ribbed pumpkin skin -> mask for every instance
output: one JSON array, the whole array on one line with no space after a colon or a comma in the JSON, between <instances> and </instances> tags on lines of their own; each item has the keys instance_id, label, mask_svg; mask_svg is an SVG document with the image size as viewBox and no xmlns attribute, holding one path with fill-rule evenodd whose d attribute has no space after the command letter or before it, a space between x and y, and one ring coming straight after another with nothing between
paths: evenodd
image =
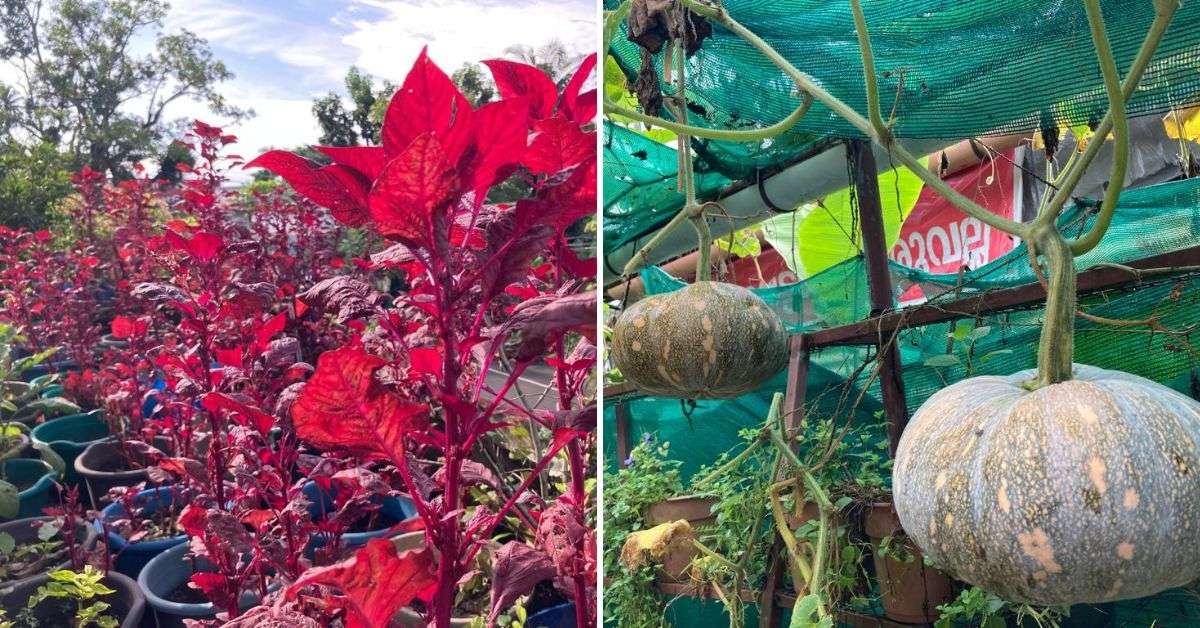
<instances>
[{"instance_id":1,"label":"ribbed pumpkin skin","mask_svg":"<svg viewBox=\"0 0 1200 628\"><path fill-rule=\"evenodd\" d=\"M948 573L1011 601L1051 605L1100 602L1146 596L1200 577L1200 403L1157 383L1125 373L1075 364L1075 379L1029 392L1020 386L1036 374L1031 370L1004 377L978 377L958 382L936 393L915 413L899 444L893 471L894 502L903 527L923 552Z\"/></svg>"},{"instance_id":2,"label":"ribbed pumpkin skin","mask_svg":"<svg viewBox=\"0 0 1200 628\"><path fill-rule=\"evenodd\" d=\"M651 395L692 399L719 399L736 397L756 389L786 366L789 349L788 334L776 314L758 297L745 288L731 284L705 281L693 284L679 290L646 298L629 307L615 324L610 345L612 357L624 376L641 390Z\"/></svg>"}]
</instances>

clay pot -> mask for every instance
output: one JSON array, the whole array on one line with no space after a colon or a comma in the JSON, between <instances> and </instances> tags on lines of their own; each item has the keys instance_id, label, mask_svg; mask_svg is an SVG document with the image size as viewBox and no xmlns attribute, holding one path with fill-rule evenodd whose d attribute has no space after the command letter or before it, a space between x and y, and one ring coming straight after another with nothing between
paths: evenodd
<instances>
[{"instance_id":1,"label":"clay pot","mask_svg":"<svg viewBox=\"0 0 1200 628\"><path fill-rule=\"evenodd\" d=\"M886 538L903 532L893 504L889 502L873 503L865 516L864 528L872 544L875 573L879 583L882 604L887 618L906 623L932 623L939 617L938 606L950 602L954 598L949 577L932 567L926 566L919 550L910 543L907 550L916 558L910 562L902 562L890 556L882 556L879 549L881 541Z\"/></svg>"},{"instance_id":2,"label":"clay pot","mask_svg":"<svg viewBox=\"0 0 1200 628\"><path fill-rule=\"evenodd\" d=\"M694 530L715 525L717 516L711 511L717 502L717 498L694 496L680 496L652 504L647 510L645 517L647 528L675 521L686 520ZM662 560L659 576L660 582L675 583L688 582L687 569L699 552L693 544L696 535L676 535L669 544Z\"/></svg>"},{"instance_id":3,"label":"clay pot","mask_svg":"<svg viewBox=\"0 0 1200 628\"><path fill-rule=\"evenodd\" d=\"M135 628L140 625L144 612L145 600L135 582L127 576L114 572L108 572L102 582L110 588L116 590L114 594L104 596L98 599L112 605L104 613L117 618L120 628ZM27 579L8 587L0 589L0 608L11 609L23 609L35 591L50 579L46 574ZM39 626L61 626L63 619L73 616L74 602L64 598L50 598L37 606L33 612Z\"/></svg>"}]
</instances>

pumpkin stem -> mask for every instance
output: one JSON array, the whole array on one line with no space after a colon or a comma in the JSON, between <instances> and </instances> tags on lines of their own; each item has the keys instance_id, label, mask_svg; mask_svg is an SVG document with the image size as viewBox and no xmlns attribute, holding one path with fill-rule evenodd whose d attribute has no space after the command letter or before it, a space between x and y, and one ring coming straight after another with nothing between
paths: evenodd
<instances>
[{"instance_id":1,"label":"pumpkin stem","mask_svg":"<svg viewBox=\"0 0 1200 628\"><path fill-rule=\"evenodd\" d=\"M1069 243L1054 226L1037 230L1033 243L1048 265L1048 283L1043 328L1039 342L1037 378L1026 383L1026 388L1035 389L1072 379L1072 370L1077 278L1074 258Z\"/></svg>"},{"instance_id":2,"label":"pumpkin stem","mask_svg":"<svg viewBox=\"0 0 1200 628\"><path fill-rule=\"evenodd\" d=\"M695 209L693 214L689 217L698 234L699 245L697 265L695 282L711 281L711 267L710 258L712 243L712 235L703 210L705 206L699 205Z\"/></svg>"}]
</instances>

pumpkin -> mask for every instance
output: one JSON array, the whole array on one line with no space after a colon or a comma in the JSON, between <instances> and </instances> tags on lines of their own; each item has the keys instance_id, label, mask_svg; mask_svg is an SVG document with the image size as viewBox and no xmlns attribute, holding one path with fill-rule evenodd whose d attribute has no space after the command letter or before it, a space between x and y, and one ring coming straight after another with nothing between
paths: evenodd
<instances>
[{"instance_id":1,"label":"pumpkin","mask_svg":"<svg viewBox=\"0 0 1200 628\"><path fill-rule=\"evenodd\" d=\"M1099 602L1147 596L1200 577L1200 403L1173 390L1135 375L1074 364L1072 378L1031 390L1028 382L1037 371L967 379L936 392L914 415L897 447L893 478L894 502L904 529L927 556L948 573L1011 601L1049 605Z\"/></svg>"},{"instance_id":2,"label":"pumpkin","mask_svg":"<svg viewBox=\"0 0 1200 628\"><path fill-rule=\"evenodd\" d=\"M609 345L614 362L628 380L644 392L657 396L696 399L719 399L736 397L754 390L785 368L789 352L789 336L775 312L761 299L745 288L721 282L701 281L676 291L647 297L627 308L615 324Z\"/></svg>"}]
</instances>

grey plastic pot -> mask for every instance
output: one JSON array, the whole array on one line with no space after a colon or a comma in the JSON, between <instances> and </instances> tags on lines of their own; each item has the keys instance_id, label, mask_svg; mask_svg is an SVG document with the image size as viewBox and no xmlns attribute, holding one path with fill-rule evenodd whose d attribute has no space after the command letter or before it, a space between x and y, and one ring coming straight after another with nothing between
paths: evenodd
<instances>
[{"instance_id":1,"label":"grey plastic pot","mask_svg":"<svg viewBox=\"0 0 1200 628\"><path fill-rule=\"evenodd\" d=\"M117 572L108 572L102 582L110 588L115 590L115 594L104 596L98 599L111 605L106 614L118 618L120 628L137 628L141 623L145 609L145 601L135 581ZM23 609L35 591L49 580L49 575L42 574L0 589L0 608L11 609ZM56 604L74 604L64 598L51 598L38 606L39 609L52 607ZM52 626L44 618L40 618L39 626ZM36 608L34 617L39 617Z\"/></svg>"},{"instance_id":2,"label":"grey plastic pot","mask_svg":"<svg viewBox=\"0 0 1200 628\"><path fill-rule=\"evenodd\" d=\"M162 552L147 563L137 578L137 584L151 609L157 628L183 628L185 619L213 619L220 609L211 603L182 603L169 600L167 596L190 579L197 568L201 571L208 571L212 568L206 559L188 556L190 546L182 544ZM245 592L240 599L240 607L244 609L255 606L260 598L251 592Z\"/></svg>"}]
</instances>

